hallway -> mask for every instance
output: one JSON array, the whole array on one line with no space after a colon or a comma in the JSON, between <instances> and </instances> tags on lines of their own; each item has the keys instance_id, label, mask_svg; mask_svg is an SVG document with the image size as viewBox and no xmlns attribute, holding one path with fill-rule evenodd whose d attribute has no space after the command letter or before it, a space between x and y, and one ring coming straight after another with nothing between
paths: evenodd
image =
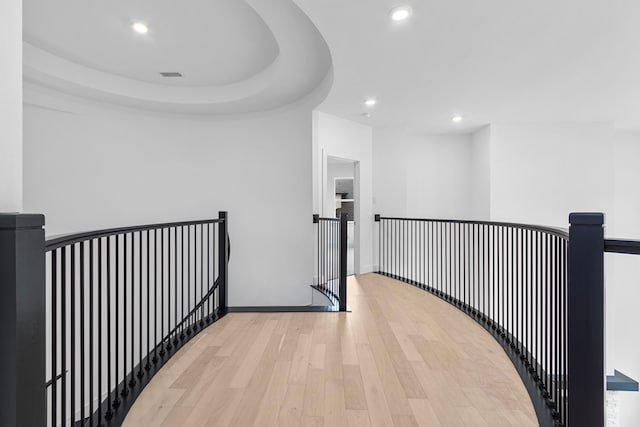
<instances>
[{"instance_id":1,"label":"hallway","mask_svg":"<svg viewBox=\"0 0 640 427\"><path fill-rule=\"evenodd\" d=\"M204 331L173 357L147 387L132 408L124 425L177 426L299 426L439 426L536 426L537 422L527 393L517 373L499 345L486 331L460 311L424 291L376 274L349 277L349 313L231 313Z\"/></svg>"}]
</instances>

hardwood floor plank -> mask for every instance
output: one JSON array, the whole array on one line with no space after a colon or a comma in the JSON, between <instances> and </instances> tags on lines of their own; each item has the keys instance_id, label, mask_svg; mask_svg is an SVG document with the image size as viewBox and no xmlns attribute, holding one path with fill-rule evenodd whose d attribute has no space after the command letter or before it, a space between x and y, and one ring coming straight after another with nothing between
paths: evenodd
<instances>
[{"instance_id":1,"label":"hardwood floor plank","mask_svg":"<svg viewBox=\"0 0 640 427\"><path fill-rule=\"evenodd\" d=\"M269 343L272 342L272 334L276 326L277 322L276 320L267 320L264 325L257 338L248 350L241 365L238 368L236 375L232 380L230 386L232 388L246 388L264 354L266 348ZM280 343L278 335L278 341L275 346L278 347Z\"/></svg>"},{"instance_id":2,"label":"hardwood floor plank","mask_svg":"<svg viewBox=\"0 0 640 427\"><path fill-rule=\"evenodd\" d=\"M253 425L258 427L264 427L277 426L279 412L286 395L288 385L287 382L291 365L291 361L286 361L278 360L274 367L265 395L270 397L267 399L263 399L261 403Z\"/></svg>"},{"instance_id":3,"label":"hardwood floor plank","mask_svg":"<svg viewBox=\"0 0 640 427\"><path fill-rule=\"evenodd\" d=\"M343 427L347 427L347 421L345 403L345 396L343 382L339 380L330 379L325 381L324 414L324 421L328 426Z\"/></svg>"},{"instance_id":4,"label":"hardwood floor plank","mask_svg":"<svg viewBox=\"0 0 640 427\"><path fill-rule=\"evenodd\" d=\"M307 379L304 394L304 409L303 411L304 415L313 416L323 416L324 412L325 382L325 374L323 369L318 369L310 368L307 374Z\"/></svg>"},{"instance_id":5,"label":"hardwood floor plank","mask_svg":"<svg viewBox=\"0 0 640 427\"><path fill-rule=\"evenodd\" d=\"M280 408L277 426L288 427L299 426L302 424L302 420L304 404L303 398L304 394L304 385L290 384L289 383L285 397Z\"/></svg>"},{"instance_id":6,"label":"hardwood floor plank","mask_svg":"<svg viewBox=\"0 0 640 427\"><path fill-rule=\"evenodd\" d=\"M368 427L372 425L369 418L369 412L366 410L353 410L347 409L347 417L348 427Z\"/></svg>"},{"instance_id":7,"label":"hardwood floor plank","mask_svg":"<svg viewBox=\"0 0 640 427\"><path fill-rule=\"evenodd\" d=\"M289 384L303 385L305 384L309 363L312 341L312 335L304 333L299 335L296 349L294 353L289 378Z\"/></svg>"},{"instance_id":8,"label":"hardwood floor plank","mask_svg":"<svg viewBox=\"0 0 640 427\"><path fill-rule=\"evenodd\" d=\"M409 399L409 402L418 425L423 426L428 426L437 427L442 425L439 420L428 399Z\"/></svg>"},{"instance_id":9,"label":"hardwood floor plank","mask_svg":"<svg viewBox=\"0 0 640 427\"><path fill-rule=\"evenodd\" d=\"M364 387L360 370L359 365L343 365L345 397L345 405L346 409L359 410L367 410L367 405L366 396L364 391Z\"/></svg>"},{"instance_id":10,"label":"hardwood floor plank","mask_svg":"<svg viewBox=\"0 0 640 427\"><path fill-rule=\"evenodd\" d=\"M357 348L360 364L364 389L370 416L371 426L388 426L393 424L386 397L384 391L384 387L381 381L373 354L368 344L359 344Z\"/></svg>"}]
</instances>

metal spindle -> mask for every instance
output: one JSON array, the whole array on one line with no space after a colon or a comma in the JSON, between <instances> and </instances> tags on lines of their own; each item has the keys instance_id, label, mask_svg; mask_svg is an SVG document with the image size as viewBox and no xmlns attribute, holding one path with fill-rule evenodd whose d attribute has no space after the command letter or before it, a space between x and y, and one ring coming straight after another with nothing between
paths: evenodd
<instances>
[{"instance_id":1,"label":"metal spindle","mask_svg":"<svg viewBox=\"0 0 640 427\"><path fill-rule=\"evenodd\" d=\"M86 242L82 242L80 245L80 281L79 285L80 299L80 365L80 400L81 404L80 411L80 420L84 423L85 415L85 390L86 386L85 377L85 360L86 356L85 347L85 313L84 309L85 303L85 296L84 292L85 282L85 250Z\"/></svg>"},{"instance_id":2,"label":"metal spindle","mask_svg":"<svg viewBox=\"0 0 640 427\"><path fill-rule=\"evenodd\" d=\"M66 304L66 286L67 282L66 275L66 247L62 247L61 250L61 300L61 384L62 388L61 413L61 420L63 425L66 425L66 409L68 400L66 375L67 373L67 360L66 349L67 345L66 332L66 319L67 315Z\"/></svg>"},{"instance_id":3,"label":"metal spindle","mask_svg":"<svg viewBox=\"0 0 640 427\"><path fill-rule=\"evenodd\" d=\"M161 316L160 325L160 356L164 358L165 352L164 340L165 312L165 298L164 294L165 284L164 270L165 272L164 263L164 228L160 228L160 233L160 284L161 288L160 309Z\"/></svg>"},{"instance_id":4,"label":"metal spindle","mask_svg":"<svg viewBox=\"0 0 640 427\"><path fill-rule=\"evenodd\" d=\"M71 258L70 263L70 333L70 392L71 397L70 402L70 410L71 424L73 427L75 420L75 393L76 389L75 384L75 364L76 354L75 337L76 333L75 326L75 311L76 313L75 298L76 273L75 264L75 244L70 246L70 254Z\"/></svg>"},{"instance_id":5,"label":"metal spindle","mask_svg":"<svg viewBox=\"0 0 640 427\"><path fill-rule=\"evenodd\" d=\"M112 363L111 356L112 358L111 347L112 336L111 329L111 309L110 311L111 304L111 247L110 243L111 241L110 237L106 237L106 248L107 252L106 257L106 286L107 308L106 312L107 328L107 383L106 381L107 389L107 404L105 416L109 420L113 414L111 410L112 401L110 392L112 389L111 385L112 381Z\"/></svg>"},{"instance_id":6,"label":"metal spindle","mask_svg":"<svg viewBox=\"0 0 640 427\"><path fill-rule=\"evenodd\" d=\"M58 282L57 265L57 250L53 250L51 254L51 309L51 337L52 351L51 355L52 359L51 366L51 378L52 383L51 388L51 424L53 427L57 426L57 371L58 373L57 364L57 286Z\"/></svg>"}]
</instances>

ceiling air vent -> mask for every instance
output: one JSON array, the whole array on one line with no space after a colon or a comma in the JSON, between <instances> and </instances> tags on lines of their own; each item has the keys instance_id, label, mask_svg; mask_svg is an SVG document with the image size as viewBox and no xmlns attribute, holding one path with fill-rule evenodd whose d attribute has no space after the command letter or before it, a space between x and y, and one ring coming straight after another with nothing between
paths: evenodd
<instances>
[{"instance_id":1,"label":"ceiling air vent","mask_svg":"<svg viewBox=\"0 0 640 427\"><path fill-rule=\"evenodd\" d=\"M179 72L160 72L160 75L164 77L182 77L182 74Z\"/></svg>"}]
</instances>

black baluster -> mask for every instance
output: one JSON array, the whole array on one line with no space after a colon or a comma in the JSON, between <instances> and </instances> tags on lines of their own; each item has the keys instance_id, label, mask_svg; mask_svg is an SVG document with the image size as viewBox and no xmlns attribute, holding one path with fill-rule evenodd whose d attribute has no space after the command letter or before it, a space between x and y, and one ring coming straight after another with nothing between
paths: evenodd
<instances>
[{"instance_id":1,"label":"black baluster","mask_svg":"<svg viewBox=\"0 0 640 427\"><path fill-rule=\"evenodd\" d=\"M114 384L115 392L112 406L116 408L120 405L119 392L118 393L120 363L119 362L120 356L119 347L120 327L119 323L120 305L120 294L119 290L120 286L120 261L119 253L120 239L121 235L114 236L115 242L115 332L114 336L115 344L115 379Z\"/></svg>"},{"instance_id":2,"label":"black baluster","mask_svg":"<svg viewBox=\"0 0 640 427\"><path fill-rule=\"evenodd\" d=\"M212 276L214 282L218 276L216 273L216 232L216 228L215 224L212 224L211 229L211 249L212 253L211 258L213 262L211 266ZM220 303L217 308L215 305L215 295L212 295L213 314L217 320L218 316L218 310Z\"/></svg>"},{"instance_id":3,"label":"black baluster","mask_svg":"<svg viewBox=\"0 0 640 427\"><path fill-rule=\"evenodd\" d=\"M57 299L58 278L57 257L58 249L51 250L51 334L52 356L51 369L51 424L53 427L57 426L57 411L58 407L57 402L57 390L58 386L57 375L58 370L57 367Z\"/></svg>"},{"instance_id":4,"label":"black baluster","mask_svg":"<svg viewBox=\"0 0 640 427\"><path fill-rule=\"evenodd\" d=\"M205 259L207 260L206 267L206 273L205 278L206 276L205 282L206 284L204 288L207 295L210 289L209 285L210 281L209 270L210 267L209 262L209 225L207 222L206 227L206 234L205 232L206 239L206 243L204 246L207 250ZM205 312L208 316L205 316L205 320L208 324L209 322L210 309L209 304L209 297L207 296L205 301L203 305L203 317ZM205 225L203 223L203 228Z\"/></svg>"},{"instance_id":5,"label":"black baluster","mask_svg":"<svg viewBox=\"0 0 640 427\"><path fill-rule=\"evenodd\" d=\"M543 330L544 332L544 338L546 355L545 357L544 382L543 384L545 388L544 394L545 398L549 398L551 396L549 392L550 388L550 335L551 328L549 322L549 310L550 300L549 296L551 273L550 260L551 262L550 249L550 236L547 233L545 241L546 267L546 281L544 293L545 295L544 312L545 326Z\"/></svg>"},{"instance_id":6,"label":"black baluster","mask_svg":"<svg viewBox=\"0 0 640 427\"><path fill-rule=\"evenodd\" d=\"M174 330L173 344L177 349L178 341L178 331L177 329L179 324L178 315L178 261L179 257L178 252L178 228L174 226Z\"/></svg>"},{"instance_id":7,"label":"black baluster","mask_svg":"<svg viewBox=\"0 0 640 427\"><path fill-rule=\"evenodd\" d=\"M161 315L160 328L160 356L164 358L165 353L164 340L164 317L165 307L164 290L165 286L164 275L164 228L160 228L160 284L161 288L160 311Z\"/></svg>"},{"instance_id":8,"label":"black baluster","mask_svg":"<svg viewBox=\"0 0 640 427\"><path fill-rule=\"evenodd\" d=\"M128 234L124 234L123 237L123 329L123 384L121 394L124 398L128 393L127 382L128 371L127 366L127 346L128 340L127 317L127 281L128 277L127 272L127 265L128 255L127 238ZM130 268L134 268L132 264Z\"/></svg>"},{"instance_id":9,"label":"black baluster","mask_svg":"<svg viewBox=\"0 0 640 427\"><path fill-rule=\"evenodd\" d=\"M185 266L186 262L185 261L187 252L185 249L185 245L186 239L184 227L183 225L181 228L181 238L182 242L181 247L182 258L181 267L181 284L182 290L181 294L180 315L180 341L183 341L185 336L184 333L185 319L184 312L185 294L186 296L185 283L185 278L186 270Z\"/></svg>"},{"instance_id":10,"label":"black baluster","mask_svg":"<svg viewBox=\"0 0 640 427\"><path fill-rule=\"evenodd\" d=\"M94 311L94 306L95 302L94 297L94 251L95 241L90 239L89 244L89 298L90 302L89 307L89 345L90 349L89 362L89 399L90 401L89 414L93 422L94 404L94 372ZM100 418L100 416L98 412L98 422Z\"/></svg>"},{"instance_id":11,"label":"black baluster","mask_svg":"<svg viewBox=\"0 0 640 427\"><path fill-rule=\"evenodd\" d=\"M75 343L76 328L75 321L75 286L76 282L75 278L76 274L75 261L75 243L70 246L71 257L70 262L70 335L71 333L70 342L70 392L71 396L70 403L70 419L72 427L75 422L75 378L76 380L75 371L76 348Z\"/></svg>"},{"instance_id":12,"label":"black baluster","mask_svg":"<svg viewBox=\"0 0 640 427\"><path fill-rule=\"evenodd\" d=\"M145 370L149 372L151 368L150 361L151 354L150 335L151 320L150 299L150 258L151 260L150 241L151 236L150 230L147 230L146 235L146 250L147 248L146 257L146 264L147 270L146 281L147 287L146 291L147 311L146 339L146 347L147 353L146 357Z\"/></svg>"},{"instance_id":13,"label":"black baluster","mask_svg":"<svg viewBox=\"0 0 640 427\"><path fill-rule=\"evenodd\" d=\"M510 298L511 302L509 312L509 321L510 327L507 336L507 342L513 350L516 346L517 326L517 280L518 256L517 236L518 230L514 227L510 227L510 242L509 246L510 266Z\"/></svg>"},{"instance_id":14,"label":"black baluster","mask_svg":"<svg viewBox=\"0 0 640 427\"><path fill-rule=\"evenodd\" d=\"M492 308L492 329L495 330L497 329L497 322L498 320L496 310L497 294L496 290L498 278L496 273L496 262L497 244L496 242L497 226L492 226L492 290L492 297L493 301Z\"/></svg>"},{"instance_id":15,"label":"black baluster","mask_svg":"<svg viewBox=\"0 0 640 427\"><path fill-rule=\"evenodd\" d=\"M188 256L187 261L188 259L187 266L187 289L188 293L187 298L187 313L190 313L192 308L191 303L191 287L192 283L191 278L191 227L187 225L187 236ZM190 336L191 334L192 319L192 315L188 315L189 319L187 329L187 335Z\"/></svg>"},{"instance_id":16,"label":"black baluster","mask_svg":"<svg viewBox=\"0 0 640 427\"><path fill-rule=\"evenodd\" d=\"M526 363L528 367L531 365L531 361L534 351L534 317L533 310L534 308L533 295L535 268L534 252L535 248L535 234L532 230L530 233L530 251L529 255L530 263L528 287L527 291L528 293L528 345L527 347L528 351Z\"/></svg>"},{"instance_id":17,"label":"black baluster","mask_svg":"<svg viewBox=\"0 0 640 427\"><path fill-rule=\"evenodd\" d=\"M98 379L97 383L98 389L98 425L102 424L102 370L102 292L103 288L102 261L102 238L98 238L98 243L98 308L98 314L97 318L98 324L98 368L97 366Z\"/></svg>"},{"instance_id":18,"label":"black baluster","mask_svg":"<svg viewBox=\"0 0 640 427\"><path fill-rule=\"evenodd\" d=\"M534 287L532 296L533 300L533 343L531 355L532 357L532 363L530 371L533 375L533 379L537 382L540 377L538 375L538 362L540 358L539 350L540 350L539 342L540 328L540 314L539 312L540 308L539 304L540 304L539 294L541 286L540 285L540 269L542 264L540 254L540 233L536 231L535 234L535 245L536 267L534 272L535 276L535 280L533 282Z\"/></svg>"},{"instance_id":19,"label":"black baluster","mask_svg":"<svg viewBox=\"0 0 640 427\"><path fill-rule=\"evenodd\" d=\"M470 273L470 303L469 312L473 317L476 313L475 309L476 305L477 271L477 264L476 259L477 249L476 251L477 246L476 225L474 224L470 224L471 230L471 245L469 249L470 251L471 266Z\"/></svg>"},{"instance_id":20,"label":"black baluster","mask_svg":"<svg viewBox=\"0 0 640 427\"><path fill-rule=\"evenodd\" d=\"M85 251L86 241L80 244L80 290L79 288L80 296L80 319L81 317L80 326L80 352L81 356L80 361L80 382L81 386L80 391L80 400L81 404L80 413L80 418L84 423L85 415L85 390L86 386L85 377L85 360L86 356L85 343L85 313L84 309L85 303L85 296L84 292L85 282Z\"/></svg>"},{"instance_id":21,"label":"black baluster","mask_svg":"<svg viewBox=\"0 0 640 427\"><path fill-rule=\"evenodd\" d=\"M150 346L153 342L153 356L152 361L154 365L158 363L158 354L157 350L158 344L158 336L157 332L158 326L158 267L158 229L154 229L153 262L153 279L154 277L153 286L154 293L153 302L153 337L150 341Z\"/></svg>"},{"instance_id":22,"label":"black baluster","mask_svg":"<svg viewBox=\"0 0 640 427\"><path fill-rule=\"evenodd\" d=\"M142 350L143 346L143 328L142 324L143 320L143 299L142 295L143 287L143 240L143 231L138 232L139 249L138 253L139 279L138 286L139 294L139 309L138 318L139 334L138 339L139 343L139 363L138 378L140 379L144 376L143 369L143 354Z\"/></svg>"},{"instance_id":23,"label":"black baluster","mask_svg":"<svg viewBox=\"0 0 640 427\"><path fill-rule=\"evenodd\" d=\"M482 226L482 235L483 249L482 254L483 276L483 309L482 318L483 322L487 323L487 318L489 306L488 302L489 294L488 286L489 282L489 269L487 264L488 262L488 227L486 224Z\"/></svg>"},{"instance_id":24,"label":"black baluster","mask_svg":"<svg viewBox=\"0 0 640 427\"><path fill-rule=\"evenodd\" d=\"M111 398L112 385L111 387L112 376L111 345L112 338L111 327L111 289L111 237L106 237L107 252L106 257L106 283L107 305L106 315L107 319L107 396L107 405L105 414L105 418L108 420L112 418L113 414L111 407L112 403Z\"/></svg>"},{"instance_id":25,"label":"black baluster","mask_svg":"<svg viewBox=\"0 0 640 427\"><path fill-rule=\"evenodd\" d=\"M526 365L528 364L529 358L529 353L531 350L531 341L530 343L531 330L529 321L531 317L531 301L530 297L531 279L531 230L527 230L527 239L526 243L527 255L527 268L525 274L524 303L524 310L525 314L524 319L524 350L520 358L524 359Z\"/></svg>"},{"instance_id":26,"label":"black baluster","mask_svg":"<svg viewBox=\"0 0 640 427\"><path fill-rule=\"evenodd\" d=\"M518 240L519 242L519 258L518 281L518 313L518 344L516 351L521 359L523 353L524 335L525 314L524 305L525 275L527 263L525 249L525 243L527 230L522 228L518 230L519 234Z\"/></svg>"},{"instance_id":27,"label":"black baluster","mask_svg":"<svg viewBox=\"0 0 640 427\"><path fill-rule=\"evenodd\" d=\"M66 349L67 345L66 334L66 319L67 315L66 302L66 247L61 247L61 267L60 265L61 272L61 382L62 390L61 411L61 420L63 425L66 425L66 409L68 400L66 383L67 369L66 370L67 362Z\"/></svg>"},{"instance_id":28,"label":"black baluster","mask_svg":"<svg viewBox=\"0 0 640 427\"><path fill-rule=\"evenodd\" d=\"M135 346L134 341L135 319L135 264L134 260L135 256L135 235L132 231L130 235L131 247L130 259L131 269L130 273L131 273L130 279L131 295L130 307L131 311L130 334L130 348L131 366L129 384L130 388L134 386L136 382L135 377Z\"/></svg>"},{"instance_id":29,"label":"black baluster","mask_svg":"<svg viewBox=\"0 0 640 427\"><path fill-rule=\"evenodd\" d=\"M500 336L504 339L506 337L505 330L507 326L506 321L506 313L508 300L507 289L507 265L506 258L507 260L506 250L507 242L506 231L506 227L502 226L500 228L500 239L501 253L502 253L500 266L501 278L501 305L502 307Z\"/></svg>"},{"instance_id":30,"label":"black baluster","mask_svg":"<svg viewBox=\"0 0 640 427\"><path fill-rule=\"evenodd\" d=\"M401 235L400 233L401 229L400 220L393 220L394 234L394 250L395 254L394 271L392 277L396 279L400 279L400 259L401 261L400 254Z\"/></svg>"},{"instance_id":31,"label":"black baluster","mask_svg":"<svg viewBox=\"0 0 640 427\"><path fill-rule=\"evenodd\" d=\"M456 302L457 307L461 307L462 296L463 276L464 278L463 263L462 246L463 224L458 222L457 227L457 247L458 251L457 260L457 281Z\"/></svg>"},{"instance_id":32,"label":"black baluster","mask_svg":"<svg viewBox=\"0 0 640 427\"><path fill-rule=\"evenodd\" d=\"M445 230L446 254L446 272L447 281L446 300L451 302L451 297L452 293L451 289L452 285L451 281L452 279L451 274L452 262L451 227L451 223L444 223Z\"/></svg>"},{"instance_id":33,"label":"black baluster","mask_svg":"<svg viewBox=\"0 0 640 427\"><path fill-rule=\"evenodd\" d=\"M427 265L428 260L426 252L426 223L423 221L421 221L421 228L420 232L421 236L421 266L422 272L421 277L422 289L427 289L427 278L426 274L427 270Z\"/></svg>"}]
</instances>

